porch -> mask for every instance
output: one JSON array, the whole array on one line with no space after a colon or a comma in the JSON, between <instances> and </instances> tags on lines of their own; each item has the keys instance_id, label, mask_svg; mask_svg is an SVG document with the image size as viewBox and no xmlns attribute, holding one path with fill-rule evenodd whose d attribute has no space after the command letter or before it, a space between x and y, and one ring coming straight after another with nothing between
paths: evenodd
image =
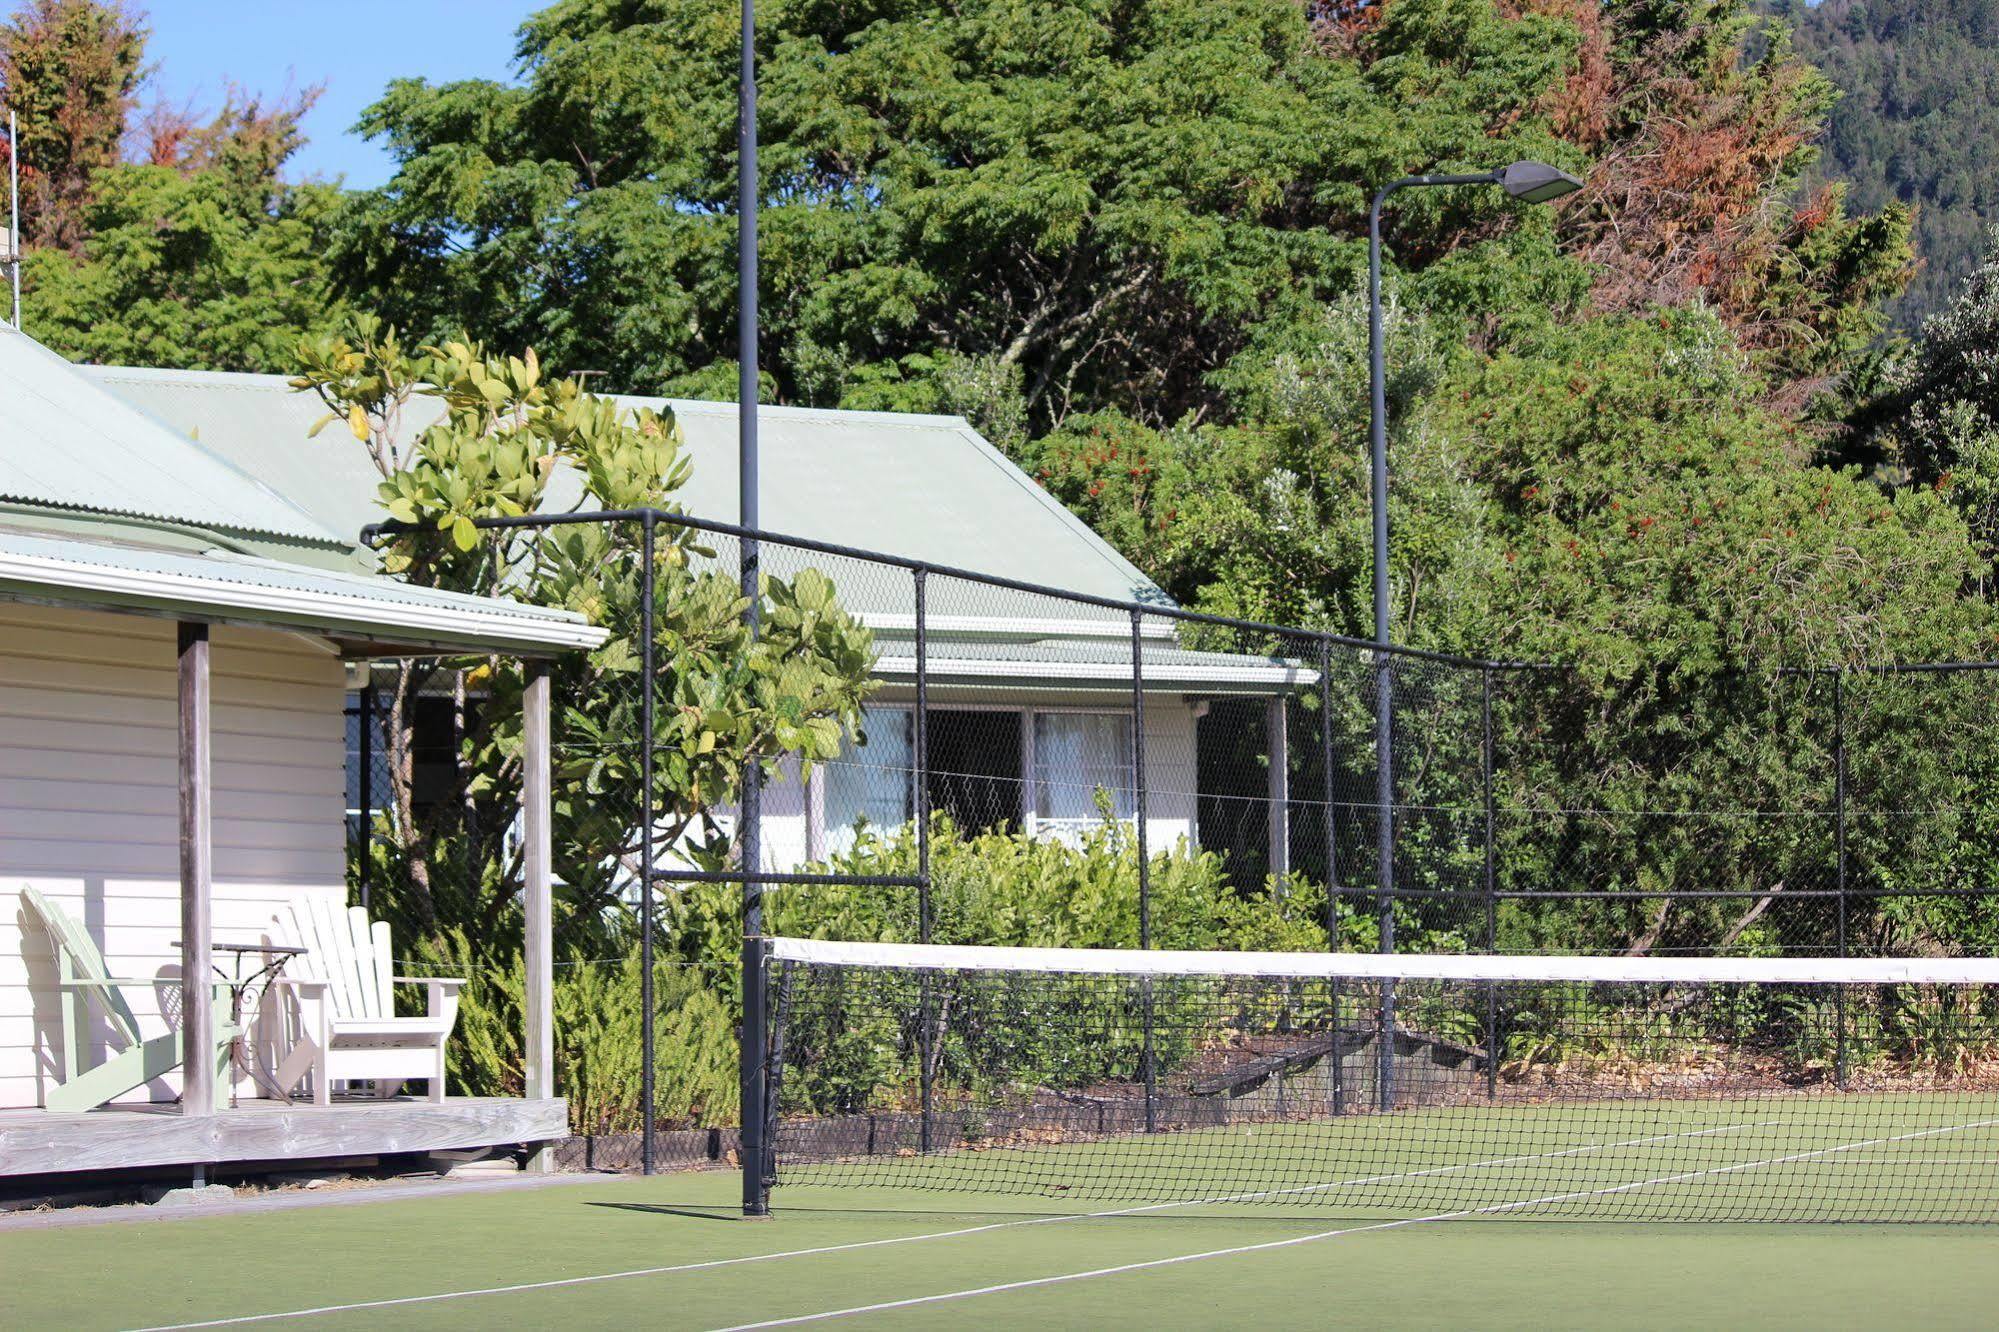
<instances>
[{"instance_id":1,"label":"porch","mask_svg":"<svg viewBox=\"0 0 1999 1332\"><path fill-rule=\"evenodd\" d=\"M0 783L0 1106L0 1179L183 1168L198 1180L212 1167L253 1167L547 1143L567 1136L565 1101L554 1094L549 997L549 657L602 639L577 617L405 587L379 578L235 560L222 578L213 559L0 533L0 746L19 759ZM352 948L325 927L346 919L342 712L348 661L445 652L524 658L518 884L528 981L523 1003L523 1098L444 1097L441 1045L455 1015L455 980L426 977L428 1015L397 1014L390 938L357 928ZM229 948L308 944L288 975L246 999L240 1025L216 979L246 972ZM428 1096L345 1097L341 1087L378 1085L413 1080ZM228 1050L233 1030L250 1049L220 1061L181 1058L182 1047ZM143 561L151 578L140 598L131 566ZM260 1099L274 1078L295 1100Z\"/></svg>"},{"instance_id":2,"label":"porch","mask_svg":"<svg viewBox=\"0 0 1999 1332\"><path fill-rule=\"evenodd\" d=\"M185 1115L174 1103L119 1103L80 1113L58 1113L36 1108L0 1109L0 1178L188 1166L267 1166L545 1142L567 1136L565 1101L555 1096L534 1099L454 1097L435 1104L417 1096L387 1100L341 1100L325 1108L254 1099L204 1115Z\"/></svg>"}]
</instances>

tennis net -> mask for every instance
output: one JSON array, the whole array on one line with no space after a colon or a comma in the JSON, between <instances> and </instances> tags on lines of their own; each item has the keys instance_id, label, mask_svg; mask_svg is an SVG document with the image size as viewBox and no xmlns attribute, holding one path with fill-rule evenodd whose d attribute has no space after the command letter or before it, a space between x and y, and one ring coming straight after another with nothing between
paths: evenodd
<instances>
[{"instance_id":1,"label":"tennis net","mask_svg":"<svg viewBox=\"0 0 1999 1332\"><path fill-rule=\"evenodd\" d=\"M1871 960L1184 953L878 944L771 939L769 1167L774 1182L1102 1201L1142 1210L1279 1203L1358 1214L1437 1219L1548 1215L1651 1221L1988 1221L1999 1217L1999 960Z\"/></svg>"}]
</instances>

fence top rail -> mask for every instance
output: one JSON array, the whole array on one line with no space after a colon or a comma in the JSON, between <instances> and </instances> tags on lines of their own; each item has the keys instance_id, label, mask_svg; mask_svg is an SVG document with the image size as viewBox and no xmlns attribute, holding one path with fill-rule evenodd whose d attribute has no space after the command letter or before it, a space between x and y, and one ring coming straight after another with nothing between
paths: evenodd
<instances>
[{"instance_id":1,"label":"fence top rail","mask_svg":"<svg viewBox=\"0 0 1999 1332\"><path fill-rule=\"evenodd\" d=\"M579 523L650 522L729 536L748 542L784 546L869 563L888 565L930 576L948 578L1119 612L1295 638L1471 669L1526 669L1547 664L1489 660L1400 645L1384 645L1331 632L1268 623L1189 610L1175 605L1109 597L1064 589L948 565L656 509L626 509L474 519L474 527L487 530L538 529ZM425 533L433 530L420 524L387 521L364 526L360 540L370 546L384 536Z\"/></svg>"},{"instance_id":2,"label":"fence top rail","mask_svg":"<svg viewBox=\"0 0 1999 1332\"><path fill-rule=\"evenodd\" d=\"M1557 672L1568 668L1558 662L1474 657L1352 637L1324 630L1302 628L1190 610L1177 605L1103 596L857 547L659 509L639 508L474 519L474 527L486 530L539 529L582 523L632 521L661 524L729 536L751 543L779 545L849 559L1125 613L1256 633L1308 639L1323 645L1382 652L1392 656L1481 671ZM1958 660L1937 662L1815 667L1775 667L1773 673L1780 676L1826 677L1999 671L1999 660ZM430 532L426 526L391 520L362 527L361 542L372 547L382 537Z\"/></svg>"}]
</instances>

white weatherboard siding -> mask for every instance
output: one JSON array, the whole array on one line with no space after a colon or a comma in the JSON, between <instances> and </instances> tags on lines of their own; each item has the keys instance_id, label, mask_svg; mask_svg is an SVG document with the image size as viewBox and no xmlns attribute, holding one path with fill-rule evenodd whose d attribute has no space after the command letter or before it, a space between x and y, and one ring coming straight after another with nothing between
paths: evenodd
<instances>
[{"instance_id":1,"label":"white weatherboard siding","mask_svg":"<svg viewBox=\"0 0 1999 1332\"><path fill-rule=\"evenodd\" d=\"M175 627L164 620L0 602L0 1107L37 1105L56 1064L59 1023L52 949L18 894L31 883L85 925L117 976L177 978L179 921ZM344 683L341 663L329 647L278 632L218 628L213 641L214 931L217 940L254 939L267 933L276 905L305 892L344 897ZM149 1033L167 1028L163 1008L178 1006L174 987L127 993ZM172 1078L151 1087L154 1100L172 1099Z\"/></svg>"}]
</instances>

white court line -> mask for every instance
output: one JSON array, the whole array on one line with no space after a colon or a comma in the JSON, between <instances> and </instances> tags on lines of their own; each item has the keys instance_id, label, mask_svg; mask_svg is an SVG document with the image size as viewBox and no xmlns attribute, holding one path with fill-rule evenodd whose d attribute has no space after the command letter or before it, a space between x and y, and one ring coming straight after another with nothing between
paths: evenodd
<instances>
[{"instance_id":1,"label":"white court line","mask_svg":"<svg viewBox=\"0 0 1999 1332\"><path fill-rule=\"evenodd\" d=\"M1220 1205L1526 1162L1770 1126L1782 1121L1761 1122L1594 1144L1547 1153L1508 1157L1435 1168L1334 1181L1304 1187L1175 1201L1086 1213L1043 1216L910 1235L542 1281L314 1307L146 1327L132 1332L186 1332L202 1329L577 1286L642 1277L664 1275L952 1238L1022 1227L1133 1216L1177 1208Z\"/></svg>"},{"instance_id":2,"label":"white court line","mask_svg":"<svg viewBox=\"0 0 1999 1332\"><path fill-rule=\"evenodd\" d=\"M1032 1288L1044 1287L1245 1254L1276 1250L1352 1235L1496 1214L1577 1199L1613 1195L1644 1188L1804 1161L1871 1147L1996 1125L1999 1118L1909 1133L1761 1160L1681 1173L1592 1190L1584 1190L1419 1217L1334 1229L1301 1236L978 1287L735 1325L717 1332L746 1332L922 1306Z\"/></svg>"}]
</instances>

